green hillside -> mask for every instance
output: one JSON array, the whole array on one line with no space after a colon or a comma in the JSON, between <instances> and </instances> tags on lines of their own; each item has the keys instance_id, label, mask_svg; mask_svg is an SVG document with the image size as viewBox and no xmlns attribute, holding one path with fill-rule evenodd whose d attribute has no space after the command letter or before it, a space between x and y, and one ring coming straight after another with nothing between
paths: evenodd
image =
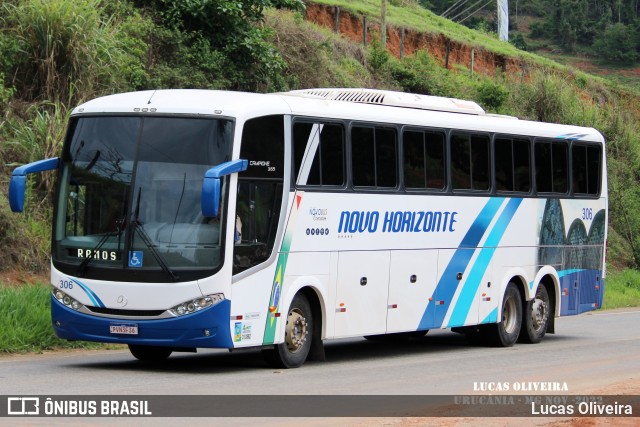
<instances>
[{"instance_id":1,"label":"green hillside","mask_svg":"<svg viewBox=\"0 0 640 427\"><path fill-rule=\"evenodd\" d=\"M423 50L399 60L374 40L365 47L305 20L304 3L298 0L209 1L59 0L0 0L0 211L0 272L28 271L42 274L48 269L49 231L53 177L47 174L30 180L25 216L10 214L6 194L10 171L17 165L58 154L71 108L84 100L110 93L151 88L192 87L268 92L320 86L373 87L476 100L489 111L528 119L591 126L601 131L608 140L610 204L609 260L614 268L640 267L640 191L637 185L640 177L639 97L635 89L572 69L500 41L489 31L476 31L446 20L420 7L417 1L389 1L387 21L390 25L433 34L525 63L522 73L471 74L467 65L455 64L446 69L433 54ZM379 14L379 0L346 1L321 1L357 15L366 14L374 22Z\"/></svg>"}]
</instances>

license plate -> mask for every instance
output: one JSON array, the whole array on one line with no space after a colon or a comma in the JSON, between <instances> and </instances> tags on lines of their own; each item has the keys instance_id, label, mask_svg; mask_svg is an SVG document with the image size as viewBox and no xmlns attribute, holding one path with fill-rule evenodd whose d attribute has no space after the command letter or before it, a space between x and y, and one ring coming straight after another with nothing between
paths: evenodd
<instances>
[{"instance_id":1,"label":"license plate","mask_svg":"<svg viewBox=\"0 0 640 427\"><path fill-rule=\"evenodd\" d=\"M110 325L110 333L113 334L138 335L138 326L134 324L135 325L125 324L120 324L116 325Z\"/></svg>"}]
</instances>

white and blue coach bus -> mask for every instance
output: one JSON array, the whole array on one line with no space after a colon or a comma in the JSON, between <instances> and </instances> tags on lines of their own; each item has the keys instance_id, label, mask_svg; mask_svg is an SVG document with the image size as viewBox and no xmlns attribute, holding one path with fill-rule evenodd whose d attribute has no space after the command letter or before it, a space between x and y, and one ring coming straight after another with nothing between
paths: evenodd
<instances>
[{"instance_id":1,"label":"white and blue coach bus","mask_svg":"<svg viewBox=\"0 0 640 427\"><path fill-rule=\"evenodd\" d=\"M595 129L527 121L487 114L475 103L461 100L365 89L315 89L274 94L258 94L196 90L162 90L112 95L87 102L73 110L61 156L16 168L9 187L12 210L23 211L26 175L56 169L58 178L52 241L52 321L56 335L64 339L128 344L133 355L140 360L162 360L175 351L194 351L198 348L260 348L275 366L298 367L308 358L323 359L323 340L342 337L397 338L424 335L428 330L448 328L467 334L472 341L510 347L517 341L535 343L554 330L554 318L600 308L603 300L607 222L607 187L604 138Z\"/></svg>"}]
</instances>

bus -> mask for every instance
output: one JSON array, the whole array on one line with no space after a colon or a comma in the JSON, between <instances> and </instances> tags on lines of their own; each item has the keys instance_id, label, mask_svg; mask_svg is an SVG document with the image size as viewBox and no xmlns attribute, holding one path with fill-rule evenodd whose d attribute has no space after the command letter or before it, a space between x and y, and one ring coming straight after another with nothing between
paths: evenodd
<instances>
[{"instance_id":1,"label":"bus","mask_svg":"<svg viewBox=\"0 0 640 427\"><path fill-rule=\"evenodd\" d=\"M536 122L486 113L477 103L463 100L380 90L335 88L264 94L202 90L158 90L110 95L83 103L72 111L61 155L16 168L11 178L9 197L12 210L23 211L27 175L48 170L58 171L52 231L51 298L52 327L61 339L127 344L135 359L160 362L175 352L204 348L261 349L271 366L297 368L307 360L323 360L325 339L352 337L395 340L422 336L432 329L449 329L466 335L474 343L508 347L518 342L537 343L555 330L554 318L598 309L603 301L607 223L607 180L604 136L591 128Z\"/></svg>"}]
</instances>

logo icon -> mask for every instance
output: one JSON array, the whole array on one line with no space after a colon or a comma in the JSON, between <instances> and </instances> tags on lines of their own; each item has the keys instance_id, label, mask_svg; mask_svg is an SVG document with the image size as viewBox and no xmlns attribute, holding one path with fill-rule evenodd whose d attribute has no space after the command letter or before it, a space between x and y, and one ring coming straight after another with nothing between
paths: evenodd
<instances>
[{"instance_id":1,"label":"logo icon","mask_svg":"<svg viewBox=\"0 0 640 427\"><path fill-rule=\"evenodd\" d=\"M8 397L8 410L7 415L39 415L39 397Z\"/></svg>"},{"instance_id":2,"label":"logo icon","mask_svg":"<svg viewBox=\"0 0 640 427\"><path fill-rule=\"evenodd\" d=\"M117 303L122 307L125 307L128 303L128 299L123 295L119 295L117 299Z\"/></svg>"},{"instance_id":3,"label":"logo icon","mask_svg":"<svg viewBox=\"0 0 640 427\"><path fill-rule=\"evenodd\" d=\"M129 253L128 262L128 266L134 268L139 268L143 266L143 252L141 251L130 251Z\"/></svg>"}]
</instances>

